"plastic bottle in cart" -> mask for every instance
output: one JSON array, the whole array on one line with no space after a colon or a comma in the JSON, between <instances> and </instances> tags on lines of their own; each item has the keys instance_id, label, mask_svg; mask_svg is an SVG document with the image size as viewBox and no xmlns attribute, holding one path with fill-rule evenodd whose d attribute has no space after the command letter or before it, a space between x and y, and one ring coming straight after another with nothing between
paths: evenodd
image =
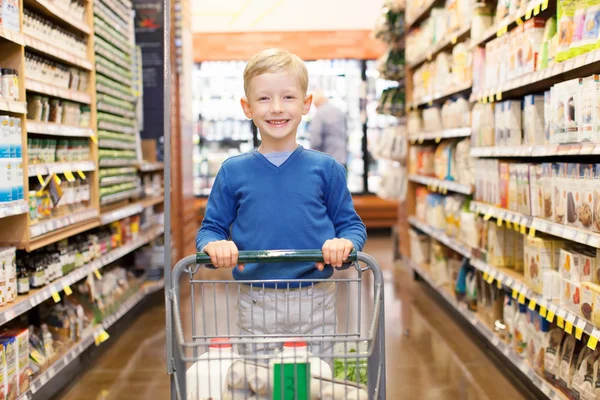
<instances>
[{"instance_id":1,"label":"plastic bottle in cart","mask_svg":"<svg viewBox=\"0 0 600 400\"><path fill-rule=\"evenodd\" d=\"M310 364L310 374L314 377L319 377L327 379L332 379L332 374L331 367L326 362L315 356L309 351L306 342L299 341L285 342L282 351L270 358L270 367L271 371L274 371L274 364L297 364L306 363Z\"/></svg>"},{"instance_id":2,"label":"plastic bottle in cart","mask_svg":"<svg viewBox=\"0 0 600 400\"><path fill-rule=\"evenodd\" d=\"M209 351L199 357L199 360L190 367L186 373L186 387L188 399L221 399L223 390L226 385L228 370L233 362L240 359L239 355L233 351L232 345L227 339L221 338L212 338L209 347Z\"/></svg>"}]
</instances>

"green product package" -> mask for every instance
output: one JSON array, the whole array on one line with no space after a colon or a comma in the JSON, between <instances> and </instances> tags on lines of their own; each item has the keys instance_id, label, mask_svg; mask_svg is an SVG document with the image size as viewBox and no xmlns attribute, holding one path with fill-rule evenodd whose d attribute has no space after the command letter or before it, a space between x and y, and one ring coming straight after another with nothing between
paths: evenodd
<instances>
[{"instance_id":1,"label":"green product package","mask_svg":"<svg viewBox=\"0 0 600 400\"><path fill-rule=\"evenodd\" d=\"M558 46L556 58L557 63L567 60L569 57L569 51L572 40L573 39L575 26L574 21L576 6L576 0L558 0L557 5L557 22L558 36Z\"/></svg>"},{"instance_id":2,"label":"green product package","mask_svg":"<svg viewBox=\"0 0 600 400\"><path fill-rule=\"evenodd\" d=\"M287 364L275 364L273 379L274 384L273 395L273 400L310 400L310 387L311 381L310 368L310 364L306 363L289 363Z\"/></svg>"},{"instance_id":3,"label":"green product package","mask_svg":"<svg viewBox=\"0 0 600 400\"><path fill-rule=\"evenodd\" d=\"M572 58L584 53L582 46L583 35L586 19L586 15L588 7L588 0L584 0L582 1L577 1L575 7L573 27L573 37L569 49L569 58Z\"/></svg>"}]
</instances>

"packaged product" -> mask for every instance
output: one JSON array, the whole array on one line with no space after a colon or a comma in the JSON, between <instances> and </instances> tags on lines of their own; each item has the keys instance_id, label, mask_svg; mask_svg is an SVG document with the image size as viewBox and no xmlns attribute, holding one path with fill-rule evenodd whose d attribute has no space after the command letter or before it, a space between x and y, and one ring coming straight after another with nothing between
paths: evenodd
<instances>
[{"instance_id":1,"label":"packaged product","mask_svg":"<svg viewBox=\"0 0 600 400\"><path fill-rule=\"evenodd\" d=\"M596 164L579 164L579 183L580 201L577 210L577 226L586 229L592 229L593 217L593 199L596 183L594 180Z\"/></svg>"},{"instance_id":2,"label":"packaged product","mask_svg":"<svg viewBox=\"0 0 600 400\"><path fill-rule=\"evenodd\" d=\"M576 56L583 53L582 45L582 41L585 25L588 2L589 1L586 0L582 1L575 1L574 26L574 30L572 40L569 49L569 58L577 57Z\"/></svg>"},{"instance_id":3,"label":"packaged product","mask_svg":"<svg viewBox=\"0 0 600 400\"><path fill-rule=\"evenodd\" d=\"M508 203L508 209L514 211L518 211L518 164L510 164L509 167Z\"/></svg>"},{"instance_id":4,"label":"packaged product","mask_svg":"<svg viewBox=\"0 0 600 400\"><path fill-rule=\"evenodd\" d=\"M512 343L514 336L514 327L513 323L515 318L516 312L516 302L509 296L505 296L503 310L503 320L505 327L505 339L507 343L512 345Z\"/></svg>"},{"instance_id":5,"label":"packaged product","mask_svg":"<svg viewBox=\"0 0 600 400\"><path fill-rule=\"evenodd\" d=\"M596 74L580 80L580 91L578 111L577 116L579 129L578 142L590 142L594 143L600 141L600 75Z\"/></svg>"},{"instance_id":6,"label":"packaged product","mask_svg":"<svg viewBox=\"0 0 600 400\"><path fill-rule=\"evenodd\" d=\"M593 202L593 217L592 230L595 232L600 232L600 187L599 189L596 184L594 187ZM600 164L595 164L594 182L600 181Z\"/></svg>"},{"instance_id":7,"label":"packaged product","mask_svg":"<svg viewBox=\"0 0 600 400\"><path fill-rule=\"evenodd\" d=\"M585 348L582 352L581 360L573 378L573 390L578 398L581 400L596 400L594 389L595 379L597 371L598 360L600 356L600 350L592 350L589 348Z\"/></svg>"},{"instance_id":8,"label":"packaged product","mask_svg":"<svg viewBox=\"0 0 600 400\"><path fill-rule=\"evenodd\" d=\"M566 191L566 200L565 204L566 208L565 213L567 217L567 223L571 226L577 226L578 216L578 210L580 202L579 183L579 164L575 163L568 163L567 168L565 189Z\"/></svg>"},{"instance_id":9,"label":"packaged product","mask_svg":"<svg viewBox=\"0 0 600 400\"><path fill-rule=\"evenodd\" d=\"M445 285L450 283L448 267L447 260L447 252L446 248L439 243L434 241L431 246L430 266L431 270L432 277L434 281L437 285Z\"/></svg>"},{"instance_id":10,"label":"packaged product","mask_svg":"<svg viewBox=\"0 0 600 400\"><path fill-rule=\"evenodd\" d=\"M507 232L507 229L503 227L499 227L495 224L488 224L488 263L493 266L498 267L504 267L506 264L506 258L507 254L506 241L505 236Z\"/></svg>"},{"instance_id":11,"label":"packaged product","mask_svg":"<svg viewBox=\"0 0 600 400\"><path fill-rule=\"evenodd\" d=\"M431 241L429 236L421 232L414 229L410 229L409 232L411 256L412 260L419 265L429 264L430 249Z\"/></svg>"},{"instance_id":12,"label":"packaged product","mask_svg":"<svg viewBox=\"0 0 600 400\"><path fill-rule=\"evenodd\" d=\"M576 271L578 267L579 257L573 252L569 249L563 248L560 251L559 271L562 279L567 280L571 280L578 277Z\"/></svg>"},{"instance_id":13,"label":"packaged product","mask_svg":"<svg viewBox=\"0 0 600 400\"><path fill-rule=\"evenodd\" d=\"M4 346L0 346L0 400L6 400L6 392L7 388L6 381L6 372L7 374L6 368L6 364L4 350Z\"/></svg>"},{"instance_id":14,"label":"packaged product","mask_svg":"<svg viewBox=\"0 0 600 400\"><path fill-rule=\"evenodd\" d=\"M514 268L516 272L524 272L524 236L519 234L515 234L514 251L515 256L514 257Z\"/></svg>"},{"instance_id":15,"label":"packaged product","mask_svg":"<svg viewBox=\"0 0 600 400\"><path fill-rule=\"evenodd\" d=\"M566 86L564 81L555 85L551 88L552 96L551 94L552 110L553 124L552 134L550 138L550 144L560 144L565 142L565 111L568 106L566 102Z\"/></svg>"},{"instance_id":16,"label":"packaged product","mask_svg":"<svg viewBox=\"0 0 600 400\"><path fill-rule=\"evenodd\" d=\"M530 327L531 329L527 346L527 358L530 364L537 373L543 376L544 373L545 345L550 327L550 323L544 318L540 316L537 312L528 310L531 323Z\"/></svg>"},{"instance_id":17,"label":"packaged product","mask_svg":"<svg viewBox=\"0 0 600 400\"><path fill-rule=\"evenodd\" d=\"M556 301L560 301L561 295L561 279L560 275L557 271L551 270L543 270L542 278L543 284L542 295L544 299L552 300Z\"/></svg>"},{"instance_id":18,"label":"packaged product","mask_svg":"<svg viewBox=\"0 0 600 400\"><path fill-rule=\"evenodd\" d=\"M4 394L7 399L16 399L18 395L17 359L16 341L14 337L0 337L0 344L3 348L5 364L5 390Z\"/></svg>"},{"instance_id":19,"label":"packaged product","mask_svg":"<svg viewBox=\"0 0 600 400\"><path fill-rule=\"evenodd\" d=\"M479 242L479 230L476 221L481 219L476 216L476 214L463 209L461 210L460 225L460 232L459 237L464 239L466 245L472 248L478 248ZM412 252L411 255L412 258Z\"/></svg>"},{"instance_id":20,"label":"packaged product","mask_svg":"<svg viewBox=\"0 0 600 400\"><path fill-rule=\"evenodd\" d=\"M543 172L543 168L542 164L531 164L528 166L529 170L530 185L531 207L531 215L534 217L543 217Z\"/></svg>"},{"instance_id":21,"label":"packaged product","mask_svg":"<svg viewBox=\"0 0 600 400\"><path fill-rule=\"evenodd\" d=\"M504 146L507 144L505 136L505 128L506 122L504 118L504 114L505 102L499 102L501 103L496 103L494 108L495 134L494 142L495 146Z\"/></svg>"},{"instance_id":22,"label":"packaged product","mask_svg":"<svg viewBox=\"0 0 600 400\"><path fill-rule=\"evenodd\" d=\"M544 271L553 269L553 254L554 256L553 242L542 237L529 237L524 239L525 243L524 248L524 257L525 261L524 272L524 276L528 284L534 292L541 294L543 291L543 275Z\"/></svg>"},{"instance_id":23,"label":"packaged product","mask_svg":"<svg viewBox=\"0 0 600 400\"><path fill-rule=\"evenodd\" d=\"M580 43L580 52L585 53L592 50L596 47L596 42L599 36L600 30L600 1L596 0L587 0L587 7L582 37Z\"/></svg>"},{"instance_id":24,"label":"packaged product","mask_svg":"<svg viewBox=\"0 0 600 400\"><path fill-rule=\"evenodd\" d=\"M495 19L495 23L502 21L502 19L508 16L509 14L510 2L511 4L510 0L499 0L497 3L496 14Z\"/></svg>"},{"instance_id":25,"label":"packaged product","mask_svg":"<svg viewBox=\"0 0 600 400\"><path fill-rule=\"evenodd\" d=\"M553 125L553 117L551 112L552 110L552 90L544 91L544 140L542 144L550 144L553 133L554 126Z\"/></svg>"},{"instance_id":26,"label":"packaged product","mask_svg":"<svg viewBox=\"0 0 600 400\"><path fill-rule=\"evenodd\" d=\"M571 280L562 279L561 284L561 294L560 305L576 313L580 313L581 297L581 284L572 282Z\"/></svg>"},{"instance_id":27,"label":"packaged product","mask_svg":"<svg viewBox=\"0 0 600 400\"><path fill-rule=\"evenodd\" d=\"M520 303L518 312L515 319L514 328L513 348L521 357L525 358L527 354L527 343L529 342L529 338L530 330L528 329L527 306Z\"/></svg>"},{"instance_id":28,"label":"packaged product","mask_svg":"<svg viewBox=\"0 0 600 400\"><path fill-rule=\"evenodd\" d=\"M505 162L500 162L499 165L499 206L505 209L509 207L509 191L510 169L510 164Z\"/></svg>"},{"instance_id":29,"label":"packaged product","mask_svg":"<svg viewBox=\"0 0 600 400\"><path fill-rule=\"evenodd\" d=\"M524 33L523 50L524 64L522 73L525 74L533 72L540 68L536 63L538 57L538 53L542 44L544 35L546 21L543 18L535 17L528 20L524 24Z\"/></svg>"},{"instance_id":30,"label":"packaged product","mask_svg":"<svg viewBox=\"0 0 600 400\"><path fill-rule=\"evenodd\" d=\"M506 123L505 136L506 145L511 146L518 146L522 144L522 101L511 100L504 103L504 115L503 117Z\"/></svg>"},{"instance_id":31,"label":"packaged product","mask_svg":"<svg viewBox=\"0 0 600 400\"><path fill-rule=\"evenodd\" d=\"M571 335L567 335L564 340L561 350L561 355L559 376L561 384L567 389L571 389L576 366L580 353L585 346L583 343L576 340L575 336Z\"/></svg>"},{"instance_id":32,"label":"packaged product","mask_svg":"<svg viewBox=\"0 0 600 400\"><path fill-rule=\"evenodd\" d=\"M566 335L562 329L556 327L551 329L550 329L546 337L544 359L544 373L547 379L551 380L558 379L560 370L560 362L562 354L563 337Z\"/></svg>"},{"instance_id":33,"label":"packaged product","mask_svg":"<svg viewBox=\"0 0 600 400\"><path fill-rule=\"evenodd\" d=\"M425 222L431 226L435 227L437 229L443 230L446 224L443 206L444 202L444 197L440 195L436 194L429 194L426 198L426 205Z\"/></svg>"},{"instance_id":34,"label":"packaged product","mask_svg":"<svg viewBox=\"0 0 600 400\"><path fill-rule=\"evenodd\" d=\"M434 165L435 177L442 180L447 179L452 179L455 175L455 161L454 154L456 143L456 141L450 140L442 143L436 148L434 158Z\"/></svg>"},{"instance_id":35,"label":"packaged product","mask_svg":"<svg viewBox=\"0 0 600 400\"><path fill-rule=\"evenodd\" d=\"M600 300L600 286L596 284L587 282L581 284L581 302L580 309L579 313L586 319L590 321L596 325L600 320L600 303L598 303Z\"/></svg>"},{"instance_id":36,"label":"packaged product","mask_svg":"<svg viewBox=\"0 0 600 400\"><path fill-rule=\"evenodd\" d=\"M29 378L30 374L29 361L29 330L25 328L26 329L15 329L2 333L2 337L14 338L16 345L15 347L17 364L16 362L17 389L18 393L21 394L25 393L29 388Z\"/></svg>"},{"instance_id":37,"label":"packaged product","mask_svg":"<svg viewBox=\"0 0 600 400\"><path fill-rule=\"evenodd\" d=\"M509 81L519 77L523 74L523 63L524 59L523 54L523 38L524 26L520 25L512 28L508 34L503 36L508 38L508 46L509 52L504 54L510 54L510 58L508 66L507 77Z\"/></svg>"},{"instance_id":38,"label":"packaged product","mask_svg":"<svg viewBox=\"0 0 600 400\"><path fill-rule=\"evenodd\" d=\"M573 38L575 27L574 21L576 1L574 0L558 0L557 5L557 12L558 42L558 46L556 60L559 62L563 61L569 58L569 50Z\"/></svg>"},{"instance_id":39,"label":"packaged product","mask_svg":"<svg viewBox=\"0 0 600 400\"><path fill-rule=\"evenodd\" d=\"M554 212L554 222L561 223L559 224L565 223L566 199L566 163L555 163L551 165L553 171L552 178L553 188L554 196L553 194Z\"/></svg>"},{"instance_id":40,"label":"packaged product","mask_svg":"<svg viewBox=\"0 0 600 400\"><path fill-rule=\"evenodd\" d=\"M524 100L523 119L523 132L524 144L533 145L539 145L544 144L545 139L544 124L544 110L545 104L543 95L527 95Z\"/></svg>"},{"instance_id":41,"label":"packaged product","mask_svg":"<svg viewBox=\"0 0 600 400\"><path fill-rule=\"evenodd\" d=\"M553 220L553 198L554 194L553 181L553 171L551 163L542 163L542 179L541 181L543 197L543 204L542 215L539 215L546 219Z\"/></svg>"},{"instance_id":42,"label":"packaged product","mask_svg":"<svg viewBox=\"0 0 600 400\"><path fill-rule=\"evenodd\" d=\"M565 128L565 136L564 143L576 143L579 138L579 127L580 117L578 114L580 105L579 100L581 96L580 85L580 79L575 79L564 82L565 88L565 101L564 116L565 120L564 124Z\"/></svg>"},{"instance_id":43,"label":"packaged product","mask_svg":"<svg viewBox=\"0 0 600 400\"><path fill-rule=\"evenodd\" d=\"M532 212L531 207L531 195L530 191L531 187L530 182L529 166L526 164L521 164L519 168L520 168L520 174L521 178L520 187L519 191L521 192L521 205L519 209L519 212L525 215L531 215Z\"/></svg>"},{"instance_id":44,"label":"packaged product","mask_svg":"<svg viewBox=\"0 0 600 400\"><path fill-rule=\"evenodd\" d=\"M455 237L458 235L460 223L460 211L464 204L465 200L464 196L460 195L449 195L444 198L444 211L446 220L445 231L447 235L451 237Z\"/></svg>"}]
</instances>

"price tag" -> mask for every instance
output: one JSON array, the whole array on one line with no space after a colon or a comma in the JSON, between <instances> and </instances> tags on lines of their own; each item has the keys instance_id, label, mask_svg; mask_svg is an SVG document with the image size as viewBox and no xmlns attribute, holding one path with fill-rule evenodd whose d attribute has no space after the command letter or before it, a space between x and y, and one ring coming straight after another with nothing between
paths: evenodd
<instances>
[{"instance_id":1,"label":"price tag","mask_svg":"<svg viewBox=\"0 0 600 400\"><path fill-rule=\"evenodd\" d=\"M57 185L60 185L62 181L61 180L58 176L59 175L54 174L53 177Z\"/></svg>"},{"instance_id":2,"label":"price tag","mask_svg":"<svg viewBox=\"0 0 600 400\"><path fill-rule=\"evenodd\" d=\"M94 268L94 274L98 280L101 280L102 278L102 276L100 272L97 268Z\"/></svg>"},{"instance_id":3,"label":"price tag","mask_svg":"<svg viewBox=\"0 0 600 400\"><path fill-rule=\"evenodd\" d=\"M442 194L445 195L448 193L448 189L446 187L442 187L444 188L441 188Z\"/></svg>"},{"instance_id":4,"label":"price tag","mask_svg":"<svg viewBox=\"0 0 600 400\"><path fill-rule=\"evenodd\" d=\"M502 286L502 282L499 278L496 282L497 282L497 287L498 289L502 289L503 285Z\"/></svg>"},{"instance_id":5,"label":"price tag","mask_svg":"<svg viewBox=\"0 0 600 400\"><path fill-rule=\"evenodd\" d=\"M565 324L565 332L568 334L572 334L573 330L573 325L575 321L576 318L575 315L569 313L567 316Z\"/></svg>"},{"instance_id":6,"label":"price tag","mask_svg":"<svg viewBox=\"0 0 600 400\"><path fill-rule=\"evenodd\" d=\"M496 101L501 101L502 99L502 91L498 91L496 94Z\"/></svg>"},{"instance_id":7,"label":"price tag","mask_svg":"<svg viewBox=\"0 0 600 400\"><path fill-rule=\"evenodd\" d=\"M556 305L552 304L550 304L548 308L548 311L546 317L547 321L551 323L553 322L555 314L557 310L557 309Z\"/></svg>"},{"instance_id":8,"label":"price tag","mask_svg":"<svg viewBox=\"0 0 600 400\"><path fill-rule=\"evenodd\" d=\"M526 20L530 19L532 15L533 9L528 9L526 12L525 16L525 20Z\"/></svg>"},{"instance_id":9,"label":"price tag","mask_svg":"<svg viewBox=\"0 0 600 400\"><path fill-rule=\"evenodd\" d=\"M494 101L494 95L489 95L489 103L493 103Z\"/></svg>"},{"instance_id":10,"label":"price tag","mask_svg":"<svg viewBox=\"0 0 600 400\"><path fill-rule=\"evenodd\" d=\"M483 272L483 278L486 282L487 280L489 276L490 275L486 272Z\"/></svg>"},{"instance_id":11,"label":"price tag","mask_svg":"<svg viewBox=\"0 0 600 400\"><path fill-rule=\"evenodd\" d=\"M534 8L533 15L537 16L540 12L541 4L537 4Z\"/></svg>"},{"instance_id":12,"label":"price tag","mask_svg":"<svg viewBox=\"0 0 600 400\"><path fill-rule=\"evenodd\" d=\"M424 142L424 138L422 136L418 138L418 143L421 144Z\"/></svg>"},{"instance_id":13,"label":"price tag","mask_svg":"<svg viewBox=\"0 0 600 400\"><path fill-rule=\"evenodd\" d=\"M45 182L41 174L37 174L37 177L40 184L41 185L43 186Z\"/></svg>"},{"instance_id":14,"label":"price tag","mask_svg":"<svg viewBox=\"0 0 600 400\"><path fill-rule=\"evenodd\" d=\"M528 307L530 310L535 311L536 305L537 305L536 300L532 298L533 299L530 299Z\"/></svg>"},{"instance_id":15,"label":"price tag","mask_svg":"<svg viewBox=\"0 0 600 400\"><path fill-rule=\"evenodd\" d=\"M452 45L453 43L453 45L457 43L457 38L455 35L453 38L452 36L451 43Z\"/></svg>"},{"instance_id":16,"label":"price tag","mask_svg":"<svg viewBox=\"0 0 600 400\"><path fill-rule=\"evenodd\" d=\"M429 100L428 103L429 106L432 106L433 104L433 100Z\"/></svg>"},{"instance_id":17,"label":"price tag","mask_svg":"<svg viewBox=\"0 0 600 400\"><path fill-rule=\"evenodd\" d=\"M523 24L523 19L522 21L521 17L517 17L516 20L517 25L520 26Z\"/></svg>"},{"instance_id":18,"label":"price tag","mask_svg":"<svg viewBox=\"0 0 600 400\"><path fill-rule=\"evenodd\" d=\"M515 220L513 227L516 232L519 232L520 230L519 223L516 221Z\"/></svg>"},{"instance_id":19,"label":"price tag","mask_svg":"<svg viewBox=\"0 0 600 400\"><path fill-rule=\"evenodd\" d=\"M541 317L545 318L547 315L547 311L546 304L545 304L542 302L540 302L539 313Z\"/></svg>"},{"instance_id":20,"label":"price tag","mask_svg":"<svg viewBox=\"0 0 600 400\"><path fill-rule=\"evenodd\" d=\"M594 328L589 338L587 346L593 350L595 350L597 346L598 340L599 335L600 337L600 331L596 328Z\"/></svg>"},{"instance_id":21,"label":"price tag","mask_svg":"<svg viewBox=\"0 0 600 400\"><path fill-rule=\"evenodd\" d=\"M527 288L525 287L523 287L520 292L519 295L518 302L521 304L525 304L526 300Z\"/></svg>"},{"instance_id":22,"label":"price tag","mask_svg":"<svg viewBox=\"0 0 600 400\"><path fill-rule=\"evenodd\" d=\"M542 10L546 10L547 9L549 4L549 0L543 0L541 7Z\"/></svg>"},{"instance_id":23,"label":"price tag","mask_svg":"<svg viewBox=\"0 0 600 400\"><path fill-rule=\"evenodd\" d=\"M579 319L576 325L575 330L576 334L575 332L576 339L580 340L582 339L582 335L585 329L587 323L586 320L582 319Z\"/></svg>"},{"instance_id":24,"label":"price tag","mask_svg":"<svg viewBox=\"0 0 600 400\"><path fill-rule=\"evenodd\" d=\"M524 235L526 234L526 224L524 223L522 223L520 227L520 233Z\"/></svg>"},{"instance_id":25,"label":"price tag","mask_svg":"<svg viewBox=\"0 0 600 400\"><path fill-rule=\"evenodd\" d=\"M512 227L512 226L511 222L507 219L506 221L506 225L507 229L511 229Z\"/></svg>"},{"instance_id":26,"label":"price tag","mask_svg":"<svg viewBox=\"0 0 600 400\"><path fill-rule=\"evenodd\" d=\"M435 139L435 143L440 143L441 141L441 137L436 137Z\"/></svg>"},{"instance_id":27,"label":"price tag","mask_svg":"<svg viewBox=\"0 0 600 400\"><path fill-rule=\"evenodd\" d=\"M502 226L503 220L501 217L498 217L497 220L497 226L500 227Z\"/></svg>"},{"instance_id":28,"label":"price tag","mask_svg":"<svg viewBox=\"0 0 600 400\"><path fill-rule=\"evenodd\" d=\"M486 280L488 284L492 284L495 278L495 272L492 272L488 277L488 279Z\"/></svg>"},{"instance_id":29,"label":"price tag","mask_svg":"<svg viewBox=\"0 0 600 400\"><path fill-rule=\"evenodd\" d=\"M513 283L513 282L512 278L508 278L504 283L508 286L511 287Z\"/></svg>"},{"instance_id":30,"label":"price tag","mask_svg":"<svg viewBox=\"0 0 600 400\"><path fill-rule=\"evenodd\" d=\"M564 309L560 308L562 309L558 309L556 313L557 322L557 326L564 329L565 325L564 324L564 318L566 313Z\"/></svg>"},{"instance_id":31,"label":"price tag","mask_svg":"<svg viewBox=\"0 0 600 400\"><path fill-rule=\"evenodd\" d=\"M487 221L492 217L491 213L488 212L484 217L484 220Z\"/></svg>"},{"instance_id":32,"label":"price tag","mask_svg":"<svg viewBox=\"0 0 600 400\"><path fill-rule=\"evenodd\" d=\"M516 288L512 288L512 297L513 299L517 299L517 296L518 292Z\"/></svg>"},{"instance_id":33,"label":"price tag","mask_svg":"<svg viewBox=\"0 0 600 400\"><path fill-rule=\"evenodd\" d=\"M64 174L68 182L73 182L75 181L75 177L73 175L71 171L65 171Z\"/></svg>"},{"instance_id":34,"label":"price tag","mask_svg":"<svg viewBox=\"0 0 600 400\"><path fill-rule=\"evenodd\" d=\"M72 290L68 284L64 283L63 286L64 291L67 296L71 295L72 294Z\"/></svg>"},{"instance_id":35,"label":"price tag","mask_svg":"<svg viewBox=\"0 0 600 400\"><path fill-rule=\"evenodd\" d=\"M61 299L59 293L53 289L52 290L52 294L51 292L52 297L55 302L55 303L59 303Z\"/></svg>"},{"instance_id":36,"label":"price tag","mask_svg":"<svg viewBox=\"0 0 600 400\"><path fill-rule=\"evenodd\" d=\"M532 226L529 231L529 237L534 238L536 233L536 231L535 227Z\"/></svg>"},{"instance_id":37,"label":"price tag","mask_svg":"<svg viewBox=\"0 0 600 400\"><path fill-rule=\"evenodd\" d=\"M98 144L98 140L96 136L93 133L90 137L92 141L96 144Z\"/></svg>"}]
</instances>

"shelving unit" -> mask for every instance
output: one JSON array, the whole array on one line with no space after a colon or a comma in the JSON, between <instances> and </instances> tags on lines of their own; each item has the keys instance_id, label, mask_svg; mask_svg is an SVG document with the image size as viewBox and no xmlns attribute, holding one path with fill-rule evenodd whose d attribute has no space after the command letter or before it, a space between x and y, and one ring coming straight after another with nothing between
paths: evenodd
<instances>
[{"instance_id":1,"label":"shelving unit","mask_svg":"<svg viewBox=\"0 0 600 400\"><path fill-rule=\"evenodd\" d=\"M439 191L445 193L449 191L463 194L468 195L472 194L473 190L470 186L447 180L442 180L426 176L416 175L409 175L408 179L412 182L418 183L430 187L434 191Z\"/></svg>"},{"instance_id":2,"label":"shelving unit","mask_svg":"<svg viewBox=\"0 0 600 400\"><path fill-rule=\"evenodd\" d=\"M472 87L472 83L468 83L461 86L453 87L446 90L413 102L408 102L408 109L416 109L427 105L431 105L434 103L442 102L456 95L464 94L470 91Z\"/></svg>"},{"instance_id":3,"label":"shelving unit","mask_svg":"<svg viewBox=\"0 0 600 400\"><path fill-rule=\"evenodd\" d=\"M467 258L471 258L471 249L467 246L461 243L457 240L450 237L440 230L432 227L426 224L411 216L408 219L409 223L414 227L420 230L443 244L458 253Z\"/></svg>"},{"instance_id":4,"label":"shelving unit","mask_svg":"<svg viewBox=\"0 0 600 400\"><path fill-rule=\"evenodd\" d=\"M407 64L411 69L415 69L426 61L430 61L438 54L443 51L451 49L457 42L462 41L467 38L470 33L471 28L469 24L459 29L455 32L450 34L443 39L425 54L420 57L416 60Z\"/></svg>"},{"instance_id":5,"label":"shelving unit","mask_svg":"<svg viewBox=\"0 0 600 400\"><path fill-rule=\"evenodd\" d=\"M457 128L455 129L448 129L437 132L433 132L413 133L408 136L409 140L413 142L417 142L421 143L428 140L434 140L438 141L442 139L452 138L456 138L469 137L471 134L471 128Z\"/></svg>"}]
</instances>

